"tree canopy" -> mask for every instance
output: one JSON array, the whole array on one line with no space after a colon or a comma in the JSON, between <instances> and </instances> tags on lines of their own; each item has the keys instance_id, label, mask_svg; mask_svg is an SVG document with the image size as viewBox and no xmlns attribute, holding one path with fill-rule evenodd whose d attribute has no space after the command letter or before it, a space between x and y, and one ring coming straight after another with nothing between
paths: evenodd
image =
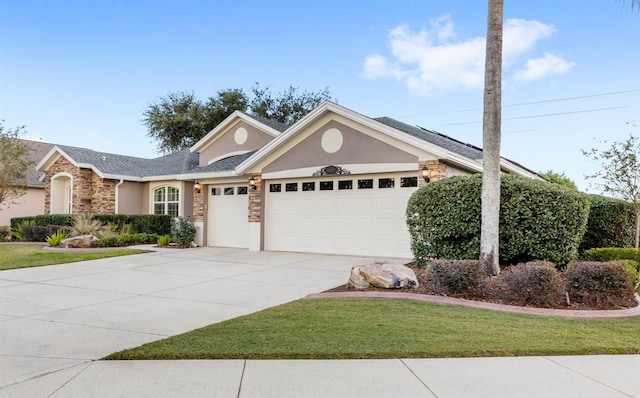
<instances>
[{"instance_id":1,"label":"tree canopy","mask_svg":"<svg viewBox=\"0 0 640 398\"><path fill-rule=\"evenodd\" d=\"M181 92L169 93L149 105L143 113L142 123L148 128L148 136L157 141L157 148L159 153L168 153L188 148L193 145L227 117L237 110L290 125L303 117L325 100L331 100L330 91L326 89L316 92L301 91L297 88L292 86L280 93L274 94L266 87L262 87L257 83L251 88L251 92L248 96L242 89L230 89L220 90L205 102L197 98L193 92Z\"/></svg>"},{"instance_id":2,"label":"tree canopy","mask_svg":"<svg viewBox=\"0 0 640 398\"><path fill-rule=\"evenodd\" d=\"M13 204L15 200L26 192L27 186L26 176L28 167L32 164L29 154L31 149L25 142L18 139L25 130L24 126L18 127L14 129L5 129L4 125L4 120L0 120L0 209L8 207Z\"/></svg>"},{"instance_id":3,"label":"tree canopy","mask_svg":"<svg viewBox=\"0 0 640 398\"><path fill-rule=\"evenodd\" d=\"M600 163L600 170L586 178L592 180L594 185L600 188L604 193L608 193L616 197L632 203L636 212L635 248L638 248L640 243L640 138L630 134L628 138L622 142L612 142L608 149L603 150L595 148L582 151L584 155Z\"/></svg>"}]
</instances>

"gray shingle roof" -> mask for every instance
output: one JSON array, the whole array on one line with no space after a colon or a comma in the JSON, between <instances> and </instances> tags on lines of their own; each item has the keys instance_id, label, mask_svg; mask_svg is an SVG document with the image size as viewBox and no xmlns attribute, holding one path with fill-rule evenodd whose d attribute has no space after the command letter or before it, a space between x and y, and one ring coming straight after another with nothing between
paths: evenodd
<instances>
[{"instance_id":1,"label":"gray shingle roof","mask_svg":"<svg viewBox=\"0 0 640 398\"><path fill-rule=\"evenodd\" d=\"M27 144L31 150L29 156L29 158L32 163L27 170L27 185L30 187L45 187L45 183L40 181L40 178L44 173L36 171L36 166L54 146L53 144L43 142L20 139L19 140Z\"/></svg>"},{"instance_id":2,"label":"gray shingle roof","mask_svg":"<svg viewBox=\"0 0 640 398\"><path fill-rule=\"evenodd\" d=\"M150 176L171 175L187 173L198 165L199 157L198 153L192 153L187 149L172 153L158 158L150 159L121 155L62 145L57 146L78 163L84 163L93 165L96 169L103 173L127 176L146 177Z\"/></svg>"},{"instance_id":3,"label":"gray shingle roof","mask_svg":"<svg viewBox=\"0 0 640 398\"><path fill-rule=\"evenodd\" d=\"M415 137L443 148L455 153L474 160L478 160L482 159L482 151L481 149L470 144L467 144L440 133L422 128L409 125L388 117L382 117L373 119L379 122Z\"/></svg>"},{"instance_id":4,"label":"gray shingle roof","mask_svg":"<svg viewBox=\"0 0 640 398\"><path fill-rule=\"evenodd\" d=\"M247 113L243 113L246 115L263 124L276 130L276 131L283 132L288 129L290 125L275 120L264 118L263 117Z\"/></svg>"},{"instance_id":5,"label":"gray shingle roof","mask_svg":"<svg viewBox=\"0 0 640 398\"><path fill-rule=\"evenodd\" d=\"M214 172L229 171L234 170L237 166L256 152L258 151L254 150L244 154L232 156L219 160L208 165L204 167L199 167L190 171L193 173Z\"/></svg>"}]
</instances>

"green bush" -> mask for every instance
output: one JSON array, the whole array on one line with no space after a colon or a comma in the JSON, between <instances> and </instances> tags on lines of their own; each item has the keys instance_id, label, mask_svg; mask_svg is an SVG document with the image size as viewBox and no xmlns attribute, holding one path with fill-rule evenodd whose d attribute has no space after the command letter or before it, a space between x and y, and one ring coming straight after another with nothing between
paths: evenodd
<instances>
[{"instance_id":1,"label":"green bush","mask_svg":"<svg viewBox=\"0 0 640 398\"><path fill-rule=\"evenodd\" d=\"M4 226L0 226L0 242L4 242L9 240L10 238L11 240L11 230L10 226L2 225Z\"/></svg>"},{"instance_id":2,"label":"green bush","mask_svg":"<svg viewBox=\"0 0 640 398\"><path fill-rule=\"evenodd\" d=\"M171 236L176 243L181 246L187 246L191 245L195 238L197 229L193 221L188 218L178 217L173 224L171 232Z\"/></svg>"},{"instance_id":3,"label":"green bush","mask_svg":"<svg viewBox=\"0 0 640 398\"><path fill-rule=\"evenodd\" d=\"M63 226L51 225L43 226L37 225L32 226L26 226L22 228L22 233L23 235L22 240L30 242L46 242L46 238L54 234L59 230L66 231L68 227Z\"/></svg>"},{"instance_id":4,"label":"green bush","mask_svg":"<svg viewBox=\"0 0 640 398\"><path fill-rule=\"evenodd\" d=\"M19 240L25 240L25 228L31 227L35 226L35 219L22 218L13 226L12 226L11 231L12 236ZM13 225L13 218L12 220L12 225Z\"/></svg>"},{"instance_id":5,"label":"green bush","mask_svg":"<svg viewBox=\"0 0 640 398\"><path fill-rule=\"evenodd\" d=\"M604 247L606 248L594 248L587 250L583 253L583 257L587 260L594 261L599 261L603 262L615 260L631 260L640 262L640 250L632 248Z\"/></svg>"},{"instance_id":6,"label":"green bush","mask_svg":"<svg viewBox=\"0 0 640 398\"><path fill-rule=\"evenodd\" d=\"M577 257L577 249L585 230L589 209L589 203L586 195L557 184L511 175L503 175L501 179L500 236L500 263L513 264L537 260L546 260L562 267ZM409 200L406 212L413 254L418 263L424 265L429 258L478 259L480 249L481 199L482 175L452 177L435 182L416 191Z\"/></svg>"},{"instance_id":7,"label":"green bush","mask_svg":"<svg viewBox=\"0 0 640 398\"><path fill-rule=\"evenodd\" d=\"M171 236L169 235L163 235L159 237L157 241L158 246L167 246L170 244L171 240Z\"/></svg>"},{"instance_id":8,"label":"green bush","mask_svg":"<svg viewBox=\"0 0 640 398\"><path fill-rule=\"evenodd\" d=\"M431 261L429 284L432 289L439 293L448 295L455 294L455 295L472 296L476 294L487 276L485 268L478 260L446 260L438 259Z\"/></svg>"},{"instance_id":9,"label":"green bush","mask_svg":"<svg viewBox=\"0 0 640 398\"><path fill-rule=\"evenodd\" d=\"M169 234L171 230L172 217L168 215L144 214L140 215L111 214L92 214L92 218L99 221L105 226L111 224L119 226L117 229L124 225L131 224L131 228L136 231L142 233L158 234L159 235ZM73 226L74 215L66 214L51 215L40 215L33 217L15 217L11 219L11 228L15 228L20 223L24 221L33 220L34 224L43 226L50 225Z\"/></svg>"},{"instance_id":10,"label":"green bush","mask_svg":"<svg viewBox=\"0 0 640 398\"><path fill-rule=\"evenodd\" d=\"M68 237L68 233L67 231L63 229L59 229L48 237L46 238L46 242L51 246L59 246L62 241Z\"/></svg>"},{"instance_id":11,"label":"green bush","mask_svg":"<svg viewBox=\"0 0 640 398\"><path fill-rule=\"evenodd\" d=\"M634 296L634 285L632 277L624 265L611 262L592 262L586 261L571 263L567 268L567 291L572 303L586 304L592 306L608 308L631 307L637 305Z\"/></svg>"},{"instance_id":12,"label":"green bush","mask_svg":"<svg viewBox=\"0 0 640 398\"><path fill-rule=\"evenodd\" d=\"M120 247L132 245L143 244L155 243L158 239L158 235L154 234L139 233L131 234L126 234L108 233L99 240L98 245L100 247Z\"/></svg>"},{"instance_id":13,"label":"green bush","mask_svg":"<svg viewBox=\"0 0 640 398\"><path fill-rule=\"evenodd\" d=\"M532 305L538 307L556 308L563 302L566 286L566 282L560 272L556 269L554 264L546 261L535 261L519 264L508 268L499 275L509 292L509 297L514 301L522 305Z\"/></svg>"},{"instance_id":14,"label":"green bush","mask_svg":"<svg viewBox=\"0 0 640 398\"><path fill-rule=\"evenodd\" d=\"M598 195L589 195L590 205L590 212L586 231L579 247L580 252L582 253L589 249L601 247L633 247L636 215L632 204L622 200L610 198Z\"/></svg>"}]
</instances>

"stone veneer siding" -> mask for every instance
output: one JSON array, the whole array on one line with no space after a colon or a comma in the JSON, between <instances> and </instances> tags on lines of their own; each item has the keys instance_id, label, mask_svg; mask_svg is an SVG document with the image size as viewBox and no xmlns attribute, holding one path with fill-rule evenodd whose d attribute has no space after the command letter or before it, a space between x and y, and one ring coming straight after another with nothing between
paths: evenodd
<instances>
[{"instance_id":1,"label":"stone veneer siding","mask_svg":"<svg viewBox=\"0 0 640 398\"><path fill-rule=\"evenodd\" d=\"M63 172L70 174L73 180L73 191L72 214L115 214L115 187L119 181L101 178L90 169L82 169L77 167L72 164L65 158L61 156L45 173L45 214L49 214L51 206L51 178L56 174Z\"/></svg>"},{"instance_id":2,"label":"stone veneer siding","mask_svg":"<svg viewBox=\"0 0 640 398\"><path fill-rule=\"evenodd\" d=\"M438 160L432 161L426 161L420 162L418 168L419 172L418 179L418 186L421 187L426 186L428 183L424 181L424 178L422 174L422 170L425 165L427 168L427 175L429 178L430 182L434 182L446 178L446 165Z\"/></svg>"},{"instance_id":3,"label":"stone veneer siding","mask_svg":"<svg viewBox=\"0 0 640 398\"><path fill-rule=\"evenodd\" d=\"M251 222L261 222L262 214L262 180L260 175L253 176L256 183L253 187L250 184L248 190L249 188L248 221Z\"/></svg>"},{"instance_id":4,"label":"stone veneer siding","mask_svg":"<svg viewBox=\"0 0 640 398\"><path fill-rule=\"evenodd\" d=\"M203 185L200 194L194 190L193 195L193 221L200 222L204 222L205 206L205 193L208 191L209 187L208 185Z\"/></svg>"}]
</instances>

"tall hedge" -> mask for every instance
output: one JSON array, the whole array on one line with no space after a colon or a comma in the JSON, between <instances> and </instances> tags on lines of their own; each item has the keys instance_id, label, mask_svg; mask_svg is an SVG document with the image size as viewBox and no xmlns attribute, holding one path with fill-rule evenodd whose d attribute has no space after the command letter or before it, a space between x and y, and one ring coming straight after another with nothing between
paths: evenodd
<instances>
[{"instance_id":1,"label":"tall hedge","mask_svg":"<svg viewBox=\"0 0 640 398\"><path fill-rule=\"evenodd\" d=\"M131 224L137 232L142 233L162 235L169 234L171 230L172 221L172 217L168 215L145 214L141 215L113 214L96 214L91 216L106 225L110 223L116 225ZM73 222L73 215L67 214L52 214L48 215L41 215L29 217L16 217L11 219L11 227L15 228L20 222L28 220L35 220L36 226L46 226L50 225L67 226L72 226Z\"/></svg>"},{"instance_id":2,"label":"tall hedge","mask_svg":"<svg viewBox=\"0 0 640 398\"><path fill-rule=\"evenodd\" d=\"M636 218L635 211L631 203L621 200L598 195L589 195L591 206L586 232L579 247L580 254L591 248L608 247L634 247L634 235Z\"/></svg>"},{"instance_id":3,"label":"tall hedge","mask_svg":"<svg viewBox=\"0 0 640 398\"><path fill-rule=\"evenodd\" d=\"M512 175L502 175L501 180L500 232L500 262L505 265L537 260L546 260L562 267L576 258L579 244L585 231L589 212L589 202L586 195L559 185ZM416 191L409 200L406 212L413 253L416 261L424 264L429 258L463 259L478 259L480 250L481 196L482 175L452 177L435 182Z\"/></svg>"}]
</instances>

